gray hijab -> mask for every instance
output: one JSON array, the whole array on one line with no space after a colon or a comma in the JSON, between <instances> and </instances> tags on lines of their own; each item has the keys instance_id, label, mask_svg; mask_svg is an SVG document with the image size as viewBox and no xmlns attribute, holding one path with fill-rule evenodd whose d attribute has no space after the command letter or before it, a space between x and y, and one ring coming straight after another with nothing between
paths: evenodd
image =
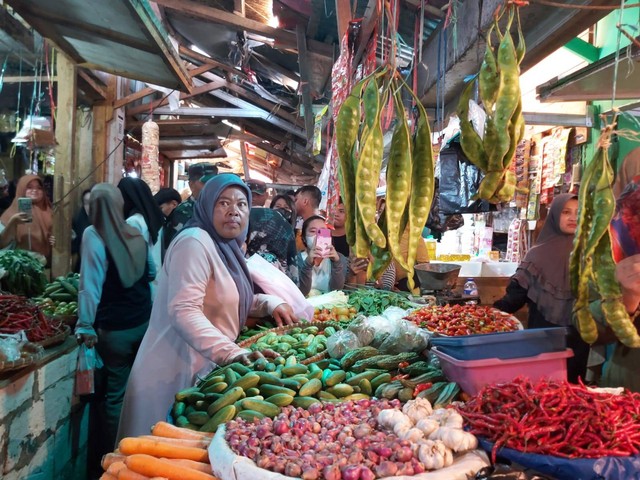
<instances>
[{"instance_id":1,"label":"gray hijab","mask_svg":"<svg viewBox=\"0 0 640 480\"><path fill-rule=\"evenodd\" d=\"M212 239L217 250L224 264L235 282L239 295L239 304L238 308L240 327L244 326L252 305L254 292L251 277L241 247L247 235L248 225L248 216L247 225L237 238L231 239L223 239L215 229L213 223L214 209L219 197L226 188L233 186L241 188L244 192L247 198L249 209L251 208L251 192L242 180L234 174L219 174L207 182L195 203L193 216L187 223L185 228L197 227L206 231Z\"/></svg>"},{"instance_id":2,"label":"gray hijab","mask_svg":"<svg viewBox=\"0 0 640 480\"><path fill-rule=\"evenodd\" d=\"M527 297L533 302L546 320L560 326L572 325L572 310L574 299L569 280L569 258L572 250L574 235L567 235L560 230L560 217L565 205L569 200L578 198L573 194L560 194L555 197L550 207L549 213L534 246L526 255L518 267L513 277L523 288L527 289Z\"/></svg>"}]
</instances>

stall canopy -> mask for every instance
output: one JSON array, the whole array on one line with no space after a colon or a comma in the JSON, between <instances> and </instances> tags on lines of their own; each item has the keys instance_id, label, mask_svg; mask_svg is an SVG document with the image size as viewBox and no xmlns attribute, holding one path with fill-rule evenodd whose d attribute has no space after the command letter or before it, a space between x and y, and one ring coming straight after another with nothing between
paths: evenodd
<instances>
[{"instance_id":1,"label":"stall canopy","mask_svg":"<svg viewBox=\"0 0 640 480\"><path fill-rule=\"evenodd\" d=\"M186 90L191 89L191 81L169 40L166 32L147 2L132 0L87 1L83 0L5 0L9 5L43 36L49 38L80 66L103 71L171 88Z\"/></svg>"},{"instance_id":2,"label":"stall canopy","mask_svg":"<svg viewBox=\"0 0 640 480\"><path fill-rule=\"evenodd\" d=\"M553 102L564 101L591 101L611 99L614 81L616 77L615 87L616 99L638 99L640 95L640 48L632 43L628 48L623 48L617 56L622 60L618 66L617 76L615 72L616 54L614 53L594 62L575 72L560 79L556 79L543 85L538 86L537 93L541 101Z\"/></svg>"}]
</instances>

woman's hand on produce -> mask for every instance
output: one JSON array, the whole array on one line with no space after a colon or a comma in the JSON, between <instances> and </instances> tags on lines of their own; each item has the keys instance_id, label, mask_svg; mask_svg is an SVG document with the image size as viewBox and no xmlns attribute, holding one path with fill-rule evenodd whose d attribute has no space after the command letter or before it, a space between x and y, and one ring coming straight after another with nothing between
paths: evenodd
<instances>
[{"instance_id":1,"label":"woman's hand on produce","mask_svg":"<svg viewBox=\"0 0 640 480\"><path fill-rule=\"evenodd\" d=\"M273 311L272 314L278 327L285 325L290 325L298 323L299 319L295 314L291 306L285 303L278 305Z\"/></svg>"},{"instance_id":2,"label":"woman's hand on produce","mask_svg":"<svg viewBox=\"0 0 640 480\"><path fill-rule=\"evenodd\" d=\"M623 294L623 300L628 311L632 312L636 310L640 301L640 254L636 254L620 261L616 266L616 278L621 286Z\"/></svg>"},{"instance_id":3,"label":"woman's hand on produce","mask_svg":"<svg viewBox=\"0 0 640 480\"><path fill-rule=\"evenodd\" d=\"M254 351L239 355L232 360L235 362L239 362L245 365L249 365L259 359L271 358L275 358L279 356L278 353L270 349L266 349L259 351Z\"/></svg>"},{"instance_id":4,"label":"woman's hand on produce","mask_svg":"<svg viewBox=\"0 0 640 480\"><path fill-rule=\"evenodd\" d=\"M76 334L76 339L79 345L84 343L88 348L91 348L97 344L98 340L97 336L93 334L83 334L80 333Z\"/></svg>"}]
</instances>

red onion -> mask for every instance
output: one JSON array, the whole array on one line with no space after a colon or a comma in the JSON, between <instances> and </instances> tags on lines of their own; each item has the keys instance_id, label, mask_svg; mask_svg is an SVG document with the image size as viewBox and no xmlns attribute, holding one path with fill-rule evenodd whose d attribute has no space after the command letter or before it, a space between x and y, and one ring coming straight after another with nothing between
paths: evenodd
<instances>
[{"instance_id":1,"label":"red onion","mask_svg":"<svg viewBox=\"0 0 640 480\"><path fill-rule=\"evenodd\" d=\"M258 425L256 431L256 435L258 439L262 439L272 434L270 427L266 425Z\"/></svg>"},{"instance_id":2,"label":"red onion","mask_svg":"<svg viewBox=\"0 0 640 480\"><path fill-rule=\"evenodd\" d=\"M364 456L362 452L363 451L356 450L351 453L348 458L348 464L357 465L361 464L364 460Z\"/></svg>"},{"instance_id":3,"label":"red onion","mask_svg":"<svg viewBox=\"0 0 640 480\"><path fill-rule=\"evenodd\" d=\"M398 469L396 473L397 476L406 475L411 476L415 473L413 468L411 464L409 463L404 463L396 462Z\"/></svg>"},{"instance_id":4,"label":"red onion","mask_svg":"<svg viewBox=\"0 0 640 480\"><path fill-rule=\"evenodd\" d=\"M359 480L374 480L376 477L373 471L369 468L365 466L366 467L362 467L360 473Z\"/></svg>"},{"instance_id":5,"label":"red onion","mask_svg":"<svg viewBox=\"0 0 640 480\"><path fill-rule=\"evenodd\" d=\"M378 477L390 477L395 475L399 467L394 462L388 461L383 461L375 468L375 472Z\"/></svg>"},{"instance_id":6,"label":"red onion","mask_svg":"<svg viewBox=\"0 0 640 480\"><path fill-rule=\"evenodd\" d=\"M339 467L335 464L327 466L323 469L323 476L325 480L342 480L342 475Z\"/></svg>"},{"instance_id":7,"label":"red onion","mask_svg":"<svg viewBox=\"0 0 640 480\"><path fill-rule=\"evenodd\" d=\"M378 464L380 460L380 457L375 451L371 450L367 450L366 455L369 460L376 464Z\"/></svg>"},{"instance_id":8,"label":"red onion","mask_svg":"<svg viewBox=\"0 0 640 480\"><path fill-rule=\"evenodd\" d=\"M371 427L367 424L366 423L362 423L355 428L353 432L353 436L358 439L369 436L371 433Z\"/></svg>"},{"instance_id":9,"label":"red onion","mask_svg":"<svg viewBox=\"0 0 640 480\"><path fill-rule=\"evenodd\" d=\"M358 465L349 465L341 470L342 474L342 480L359 480L359 478L362 467Z\"/></svg>"},{"instance_id":10,"label":"red onion","mask_svg":"<svg viewBox=\"0 0 640 480\"><path fill-rule=\"evenodd\" d=\"M281 435L285 433L289 432L289 426L287 421L283 420L278 420L273 423L274 433L277 435Z\"/></svg>"},{"instance_id":11,"label":"red onion","mask_svg":"<svg viewBox=\"0 0 640 480\"><path fill-rule=\"evenodd\" d=\"M394 457L397 461L402 462L406 462L410 461L413 456L413 452L410 446L401 446L396 449L394 453Z\"/></svg>"},{"instance_id":12,"label":"red onion","mask_svg":"<svg viewBox=\"0 0 640 480\"><path fill-rule=\"evenodd\" d=\"M302 471L301 466L293 462L288 462L284 470L285 475L293 477L298 477L301 475Z\"/></svg>"},{"instance_id":13,"label":"red onion","mask_svg":"<svg viewBox=\"0 0 640 480\"><path fill-rule=\"evenodd\" d=\"M414 473L415 474L417 474L424 473L426 470L425 466L415 457L411 459L411 466L413 467Z\"/></svg>"},{"instance_id":14,"label":"red onion","mask_svg":"<svg viewBox=\"0 0 640 480\"><path fill-rule=\"evenodd\" d=\"M320 413L323 409L322 403L318 402L317 403L313 403L313 404L309 406L308 411L313 415Z\"/></svg>"}]
</instances>

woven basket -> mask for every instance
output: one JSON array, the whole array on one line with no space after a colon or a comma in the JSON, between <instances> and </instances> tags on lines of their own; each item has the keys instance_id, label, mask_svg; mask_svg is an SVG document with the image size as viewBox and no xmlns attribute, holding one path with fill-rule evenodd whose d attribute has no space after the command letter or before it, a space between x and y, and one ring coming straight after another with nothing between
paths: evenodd
<instances>
[{"instance_id":1,"label":"woven basket","mask_svg":"<svg viewBox=\"0 0 640 480\"><path fill-rule=\"evenodd\" d=\"M21 352L22 354L20 358L13 361L0 361L0 373L20 369L30 365L38 361L43 357L44 353L43 347L34 343L28 342L23 345Z\"/></svg>"},{"instance_id":2,"label":"woven basket","mask_svg":"<svg viewBox=\"0 0 640 480\"><path fill-rule=\"evenodd\" d=\"M60 332L56 334L41 341L33 342L39 345L46 349L60 344L64 342L71 333L71 329L67 324L62 324Z\"/></svg>"},{"instance_id":3,"label":"woven basket","mask_svg":"<svg viewBox=\"0 0 640 480\"><path fill-rule=\"evenodd\" d=\"M267 330L242 341L237 345L242 348L247 348L258 341L262 337L271 332L279 334L284 334L295 328L305 328L315 326L324 328L331 326L340 331L342 328L339 323L329 321L325 322L308 322L292 325L288 325ZM310 364L327 358L328 352L325 350L313 356L299 362L302 364Z\"/></svg>"}]
</instances>

